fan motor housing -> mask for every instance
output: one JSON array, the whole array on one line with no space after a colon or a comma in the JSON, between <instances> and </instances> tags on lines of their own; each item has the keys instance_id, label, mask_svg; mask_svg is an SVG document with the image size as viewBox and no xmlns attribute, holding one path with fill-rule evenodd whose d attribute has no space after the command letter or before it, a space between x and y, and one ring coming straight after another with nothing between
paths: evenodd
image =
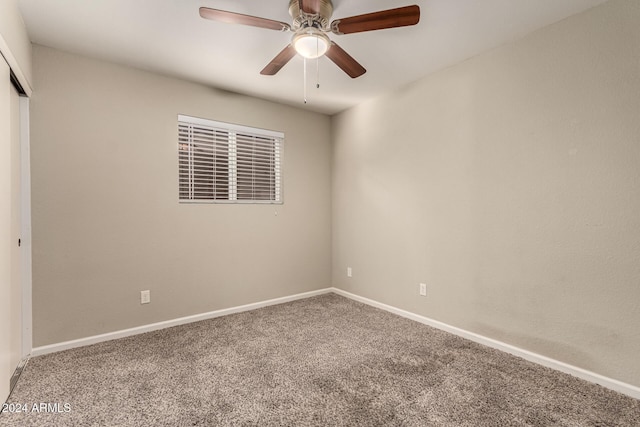
<instances>
[{"instance_id":1,"label":"fan motor housing","mask_svg":"<svg viewBox=\"0 0 640 427\"><path fill-rule=\"evenodd\" d=\"M309 19L313 20L313 26L322 29L328 29L330 24L329 21L333 12L333 6L331 0L317 0L319 7L319 12L317 16L313 14L307 14L300 10L299 5L299 0L290 0L289 9L289 13L293 19L293 23L292 27L294 31L300 28L303 28L309 26Z\"/></svg>"}]
</instances>

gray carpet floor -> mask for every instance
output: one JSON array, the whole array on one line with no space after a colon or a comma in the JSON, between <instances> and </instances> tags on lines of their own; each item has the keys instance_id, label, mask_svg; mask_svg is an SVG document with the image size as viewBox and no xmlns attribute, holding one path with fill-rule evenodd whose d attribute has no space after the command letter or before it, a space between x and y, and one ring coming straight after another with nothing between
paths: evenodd
<instances>
[{"instance_id":1,"label":"gray carpet floor","mask_svg":"<svg viewBox=\"0 0 640 427\"><path fill-rule=\"evenodd\" d=\"M0 414L0 426L416 426L640 426L640 401L604 388L334 294L329 294L34 358L30 360L8 402L28 406L28 412ZM54 412L32 412L33 404L48 403Z\"/></svg>"}]
</instances>

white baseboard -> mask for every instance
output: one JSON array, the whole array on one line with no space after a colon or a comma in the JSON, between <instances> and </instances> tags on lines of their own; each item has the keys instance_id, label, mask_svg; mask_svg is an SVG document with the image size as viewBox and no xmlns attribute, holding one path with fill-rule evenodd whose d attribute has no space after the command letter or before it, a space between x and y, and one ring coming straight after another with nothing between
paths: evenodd
<instances>
[{"instance_id":1,"label":"white baseboard","mask_svg":"<svg viewBox=\"0 0 640 427\"><path fill-rule=\"evenodd\" d=\"M462 329L447 324L427 317L410 312L336 288L327 288L319 290L312 291L225 309L175 319L118 331L34 348L30 356L37 356L89 345L180 325L260 308L315 296L332 292L351 299L453 334L541 365L563 372L635 398L640 400L640 387L619 381L521 348Z\"/></svg>"},{"instance_id":2,"label":"white baseboard","mask_svg":"<svg viewBox=\"0 0 640 427\"><path fill-rule=\"evenodd\" d=\"M351 293L337 288L331 288L330 291L340 295L354 300L433 327L510 354L520 357L524 359L574 376L640 400L640 387L639 387L592 372L554 359L493 339L432 319L363 297Z\"/></svg>"},{"instance_id":3,"label":"white baseboard","mask_svg":"<svg viewBox=\"0 0 640 427\"><path fill-rule=\"evenodd\" d=\"M52 353L121 338L181 325L236 313L248 311L264 307L307 298L332 292L331 287L319 290L313 291L272 299L230 308L218 310L146 325L118 331L48 345L32 348L31 357Z\"/></svg>"}]
</instances>

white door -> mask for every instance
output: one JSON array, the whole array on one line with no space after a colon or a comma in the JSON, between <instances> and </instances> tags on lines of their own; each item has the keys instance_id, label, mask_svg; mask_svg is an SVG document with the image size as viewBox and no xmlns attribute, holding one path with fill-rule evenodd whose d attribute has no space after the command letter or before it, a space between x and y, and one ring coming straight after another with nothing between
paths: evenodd
<instances>
[{"instance_id":1,"label":"white door","mask_svg":"<svg viewBox=\"0 0 640 427\"><path fill-rule=\"evenodd\" d=\"M19 244L21 225L21 206L20 103L18 94L10 83L9 68L5 61L0 56L0 402L4 402L9 392L10 379L21 360L22 350L22 325L21 248Z\"/></svg>"},{"instance_id":2,"label":"white door","mask_svg":"<svg viewBox=\"0 0 640 427\"><path fill-rule=\"evenodd\" d=\"M11 162L11 226L10 241L11 251L10 310L11 316L10 323L11 327L10 334L10 364L12 372L19 364L22 358L22 281L21 272L22 268L21 209L22 202L21 181L21 150L20 127L20 97L16 89L11 84L10 93L10 140Z\"/></svg>"}]
</instances>

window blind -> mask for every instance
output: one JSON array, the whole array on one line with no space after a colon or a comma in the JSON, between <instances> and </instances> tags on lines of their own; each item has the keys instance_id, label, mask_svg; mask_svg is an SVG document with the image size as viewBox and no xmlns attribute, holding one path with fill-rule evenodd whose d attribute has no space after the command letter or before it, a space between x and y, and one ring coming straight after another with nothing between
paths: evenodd
<instances>
[{"instance_id":1,"label":"window blind","mask_svg":"<svg viewBox=\"0 0 640 427\"><path fill-rule=\"evenodd\" d=\"M282 152L284 137L283 133L180 115L178 119L178 142L179 198L181 202L282 203Z\"/></svg>"}]
</instances>

